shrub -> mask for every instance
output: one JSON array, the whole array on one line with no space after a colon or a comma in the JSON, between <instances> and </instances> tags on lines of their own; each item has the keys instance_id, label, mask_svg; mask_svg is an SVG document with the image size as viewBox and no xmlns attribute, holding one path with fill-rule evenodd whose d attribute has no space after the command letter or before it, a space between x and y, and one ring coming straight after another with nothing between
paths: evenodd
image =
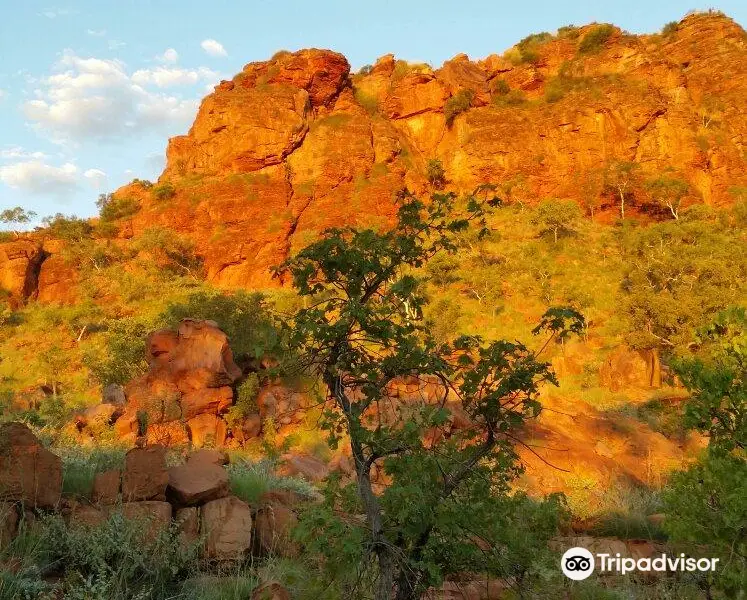
<instances>
[{"instance_id":1,"label":"shrub","mask_svg":"<svg viewBox=\"0 0 747 600\"><path fill-rule=\"evenodd\" d=\"M366 111L369 115L373 115L379 113L379 102L377 97L371 94L367 94L361 90L356 88L354 94L355 99Z\"/></svg>"},{"instance_id":2,"label":"shrub","mask_svg":"<svg viewBox=\"0 0 747 600\"><path fill-rule=\"evenodd\" d=\"M373 66L369 64L363 66L359 69L358 74L364 76L370 74L373 69Z\"/></svg>"},{"instance_id":3,"label":"shrub","mask_svg":"<svg viewBox=\"0 0 747 600\"><path fill-rule=\"evenodd\" d=\"M470 108L474 95L473 90L467 89L460 89L457 93L447 100L444 106L444 113L446 120L447 127L451 127L455 118L460 114L464 113Z\"/></svg>"},{"instance_id":4,"label":"shrub","mask_svg":"<svg viewBox=\"0 0 747 600\"><path fill-rule=\"evenodd\" d=\"M433 158L428 160L426 167L426 176L429 183L433 186L438 189L442 188L446 184L445 171L441 159Z\"/></svg>"},{"instance_id":5,"label":"shrub","mask_svg":"<svg viewBox=\"0 0 747 600\"><path fill-rule=\"evenodd\" d=\"M304 497L311 498L317 495L315 488L310 484L300 479L279 476L275 474L275 464L271 461L266 460L255 463L244 461L230 464L227 468L230 479L231 492L238 497L251 505L256 505L257 501L262 494L268 491L285 489L295 492Z\"/></svg>"},{"instance_id":6,"label":"shrub","mask_svg":"<svg viewBox=\"0 0 747 600\"><path fill-rule=\"evenodd\" d=\"M569 236L577 234L579 225L581 218L581 212L576 202L572 200L545 199L539 204L532 219L532 223L540 227L540 235L552 234L556 244L560 236Z\"/></svg>"},{"instance_id":7,"label":"shrub","mask_svg":"<svg viewBox=\"0 0 747 600\"><path fill-rule=\"evenodd\" d=\"M579 28L574 25L561 26L563 27L558 28L557 33L558 37L563 38L571 39L575 39L579 37Z\"/></svg>"},{"instance_id":8,"label":"shrub","mask_svg":"<svg viewBox=\"0 0 747 600\"><path fill-rule=\"evenodd\" d=\"M105 222L114 221L131 216L140 210L140 205L137 199L129 197L116 198L111 194L101 194L97 202L97 206L100 211L100 219Z\"/></svg>"},{"instance_id":9,"label":"shrub","mask_svg":"<svg viewBox=\"0 0 747 600\"><path fill-rule=\"evenodd\" d=\"M666 24L665 24L661 31L664 36L674 35L678 30L678 24L676 21L672 21Z\"/></svg>"},{"instance_id":10,"label":"shrub","mask_svg":"<svg viewBox=\"0 0 747 600\"><path fill-rule=\"evenodd\" d=\"M239 422L251 415L258 413L257 399L260 389L259 379L256 373L250 373L242 383L237 387L235 404L232 406L227 415L226 420L231 424Z\"/></svg>"},{"instance_id":11,"label":"shrub","mask_svg":"<svg viewBox=\"0 0 747 600\"><path fill-rule=\"evenodd\" d=\"M174 186L169 182L164 182L153 187L152 192L154 196L157 200L162 201L167 200L174 197L176 193Z\"/></svg>"},{"instance_id":12,"label":"shrub","mask_svg":"<svg viewBox=\"0 0 747 600\"><path fill-rule=\"evenodd\" d=\"M605 44L613 34L615 30L614 26L607 24L600 24L595 27L584 36L580 43L578 48L581 53L593 53L602 49Z\"/></svg>"},{"instance_id":13,"label":"shrub","mask_svg":"<svg viewBox=\"0 0 747 600\"><path fill-rule=\"evenodd\" d=\"M541 45L552 39L553 36L547 32L542 32L535 34L531 34L522 39L516 46L518 53L518 57L512 54L513 62L522 63L534 63L538 62L540 58L538 50Z\"/></svg>"},{"instance_id":14,"label":"shrub","mask_svg":"<svg viewBox=\"0 0 747 600\"><path fill-rule=\"evenodd\" d=\"M88 221L73 215L69 216L58 213L52 217L45 217L43 220L44 225L46 226L51 237L69 242L76 242L90 237L93 231L93 227Z\"/></svg>"},{"instance_id":15,"label":"shrub","mask_svg":"<svg viewBox=\"0 0 747 600\"><path fill-rule=\"evenodd\" d=\"M507 81L501 78L498 78L493 81L492 86L493 93L499 96L506 96L511 90L509 85Z\"/></svg>"}]
</instances>

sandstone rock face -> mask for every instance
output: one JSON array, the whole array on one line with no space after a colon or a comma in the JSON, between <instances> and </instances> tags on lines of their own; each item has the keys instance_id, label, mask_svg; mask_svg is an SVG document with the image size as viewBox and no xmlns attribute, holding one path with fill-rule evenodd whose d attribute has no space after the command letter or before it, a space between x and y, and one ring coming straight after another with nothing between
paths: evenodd
<instances>
[{"instance_id":1,"label":"sandstone rock face","mask_svg":"<svg viewBox=\"0 0 747 600\"><path fill-rule=\"evenodd\" d=\"M368 73L351 76L346 58L332 51L313 49L279 53L267 61L248 64L230 81L223 81L203 102L190 132L169 141L166 168L160 180L174 185L175 195L165 207L146 189L132 183L115 192L116 197L135 197L143 207L120 233L123 242L154 226L171 228L193 240L211 282L226 288L282 286L269 269L315 237L324 227L343 224L383 225L394 216L393 193L405 185L420 195L430 192L424 175L428 159L439 158L446 169L449 190L463 193L482 183L520 182L506 200L530 204L548 196L583 201L584 189L594 188L602 166L613 160L635 161L646 178L672 168L686 179L694 192L685 201L720 206L735 202L730 187L747 185L743 154L747 117L747 52L744 29L724 15L705 13L686 16L671 36L624 36L618 31L598 54L580 56L577 40L559 37L539 46L535 63L515 65L496 54L477 61L460 54L436 69L383 56ZM0 245L0 285L21 300L34 295L49 301L62 296L61 282L74 280L59 260L60 243L20 240ZM471 107L446 127L444 103L464 88L474 92ZM600 188L595 192L599 218L614 218L614 200ZM498 79L534 103L510 103L494 91ZM643 210L651 199L641 185L633 191L629 211ZM549 88L566 83L571 89L552 101L544 99Z\"/></svg>"},{"instance_id":2,"label":"sandstone rock face","mask_svg":"<svg viewBox=\"0 0 747 600\"><path fill-rule=\"evenodd\" d=\"M200 449L190 454L187 458L187 464L197 464L204 463L221 466L229 464L229 457L225 451L214 449Z\"/></svg>"},{"instance_id":3,"label":"sandstone rock face","mask_svg":"<svg viewBox=\"0 0 747 600\"><path fill-rule=\"evenodd\" d=\"M135 448L129 451L125 458L125 466L122 481L122 494L125 502L146 501L150 500L161 501L165 500L165 494L169 479L168 471L166 465L166 449L162 446L151 446L143 448Z\"/></svg>"},{"instance_id":4,"label":"sandstone rock face","mask_svg":"<svg viewBox=\"0 0 747 600\"><path fill-rule=\"evenodd\" d=\"M230 386L241 376L241 370L235 365L227 336L211 321L198 321L187 319L180 323L176 330L162 330L151 333L147 339L146 354L149 370L146 374L128 383L124 390L126 401L124 413L115 423L115 430L119 436L135 438L141 428L138 415L147 415L147 442L168 445L186 444L190 441L199 448L212 438L214 445L223 445L227 430L220 415L226 412L233 403L233 392Z\"/></svg>"},{"instance_id":5,"label":"sandstone rock face","mask_svg":"<svg viewBox=\"0 0 747 600\"><path fill-rule=\"evenodd\" d=\"M248 504L233 496L210 501L201 508L201 532L206 535L205 554L207 558L221 561L240 560L251 546L252 520L251 509Z\"/></svg>"},{"instance_id":6,"label":"sandstone rock face","mask_svg":"<svg viewBox=\"0 0 747 600\"><path fill-rule=\"evenodd\" d=\"M59 503L62 489L62 466L61 459L41 446L40 442L26 425L19 423L6 423L0 426L0 501L21 501L30 507L53 508Z\"/></svg>"},{"instance_id":7,"label":"sandstone rock face","mask_svg":"<svg viewBox=\"0 0 747 600\"><path fill-rule=\"evenodd\" d=\"M282 463L279 469L279 473L284 476L299 476L312 482L319 482L326 478L329 474L329 466L312 456L287 454L282 457Z\"/></svg>"},{"instance_id":8,"label":"sandstone rock face","mask_svg":"<svg viewBox=\"0 0 747 600\"><path fill-rule=\"evenodd\" d=\"M114 504L118 501L120 489L121 477L121 472L117 469L113 469L95 475L91 494L91 501L97 504L108 505Z\"/></svg>"},{"instance_id":9,"label":"sandstone rock face","mask_svg":"<svg viewBox=\"0 0 747 600\"><path fill-rule=\"evenodd\" d=\"M207 462L193 461L180 466L174 467L169 470L169 482L167 493L170 500L177 505L186 506L192 506L220 498L228 494L229 484L228 472L221 466Z\"/></svg>"},{"instance_id":10,"label":"sandstone rock face","mask_svg":"<svg viewBox=\"0 0 747 600\"><path fill-rule=\"evenodd\" d=\"M637 352L624 347L619 347L613 351L602 366L599 375L601 384L613 391L632 386L646 388L650 385L649 363Z\"/></svg>"},{"instance_id":11,"label":"sandstone rock face","mask_svg":"<svg viewBox=\"0 0 747 600\"><path fill-rule=\"evenodd\" d=\"M27 239L20 239L15 241L0 244L0 288L9 293L12 299L19 303L38 295L38 288L39 272L44 261L47 256L39 242Z\"/></svg>"},{"instance_id":12,"label":"sandstone rock face","mask_svg":"<svg viewBox=\"0 0 747 600\"><path fill-rule=\"evenodd\" d=\"M179 529L179 537L181 542L185 547L195 543L199 538L200 514L198 507L188 507L179 509L175 513L174 519Z\"/></svg>"}]
</instances>

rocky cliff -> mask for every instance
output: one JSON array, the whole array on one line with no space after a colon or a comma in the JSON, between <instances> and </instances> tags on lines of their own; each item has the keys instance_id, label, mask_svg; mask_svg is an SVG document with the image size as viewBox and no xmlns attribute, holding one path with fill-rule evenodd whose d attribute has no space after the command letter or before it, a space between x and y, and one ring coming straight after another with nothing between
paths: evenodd
<instances>
[{"instance_id":1,"label":"rocky cliff","mask_svg":"<svg viewBox=\"0 0 747 600\"><path fill-rule=\"evenodd\" d=\"M137 200L140 210L119 223L119 237L130 239L153 227L169 228L191 237L204 261L208 280L222 287L277 285L269 268L308 242L323 228L344 223L369 226L384 225L394 212L393 193L404 185L419 193L430 193L426 166L430 159L439 159L445 169L445 188L461 192L484 182L498 183L507 201L532 203L546 197L572 198L596 211L597 219L614 217L614 198L605 190L603 169L614 161L634 161L643 179L669 171L690 183L688 202L721 206L733 201L735 187L747 185L747 36L739 25L720 13L691 14L665 35L633 36L615 28L593 25L529 37L504 54L473 61L461 54L437 69L384 57L353 75L346 57L325 49L278 53L267 62L250 63L230 81L223 81L204 99L189 134L169 140L166 168L154 189L135 182L116 191L114 198ZM26 241L0 245L0 283L17 298L65 299L58 285L71 277L49 243ZM632 211L647 211L647 193L642 186L632 190Z\"/></svg>"}]
</instances>

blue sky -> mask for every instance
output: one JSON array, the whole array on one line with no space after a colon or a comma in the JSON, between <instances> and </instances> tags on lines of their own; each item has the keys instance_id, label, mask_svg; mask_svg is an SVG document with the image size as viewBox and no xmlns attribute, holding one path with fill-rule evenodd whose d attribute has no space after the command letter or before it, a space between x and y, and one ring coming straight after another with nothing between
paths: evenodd
<instances>
[{"instance_id":1,"label":"blue sky","mask_svg":"<svg viewBox=\"0 0 747 600\"><path fill-rule=\"evenodd\" d=\"M187 132L200 100L220 78L230 78L248 62L266 59L279 49L295 50L306 47L332 48L345 54L355 69L390 51L401 58L438 64L462 51L475 58L501 52L529 33L554 30L563 25L610 21L634 33L656 32L664 23L679 19L694 7L691 0L561 1L398 1L378 0L374 2L284 0L280 2L161 0L36 1L0 0L0 167L0 210L18 205L44 216L58 212L88 216L94 214L97 194L113 190L135 177L156 179L162 168L167 137ZM721 0L716 7L744 25L747 21L747 1Z\"/></svg>"}]
</instances>

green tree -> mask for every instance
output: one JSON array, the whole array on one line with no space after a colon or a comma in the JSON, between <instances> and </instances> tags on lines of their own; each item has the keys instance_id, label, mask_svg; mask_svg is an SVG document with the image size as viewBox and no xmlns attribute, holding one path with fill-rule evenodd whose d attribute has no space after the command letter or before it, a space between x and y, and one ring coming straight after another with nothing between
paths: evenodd
<instances>
[{"instance_id":1,"label":"green tree","mask_svg":"<svg viewBox=\"0 0 747 600\"><path fill-rule=\"evenodd\" d=\"M624 234L623 250L626 267L621 287L621 304L628 323L627 341L632 347L650 351L651 363L652 385L658 386L660 382L660 354L662 350L672 353L682 353L696 340L696 331L727 306L742 297L747 265L739 238L730 230L717 223L681 219L644 228L635 228Z\"/></svg>"},{"instance_id":2,"label":"green tree","mask_svg":"<svg viewBox=\"0 0 747 600\"><path fill-rule=\"evenodd\" d=\"M610 192L614 193L619 198L620 218L625 220L625 212L626 202L632 194L633 190L638 178L638 166L635 162L615 160L607 164L605 168L604 175L605 188Z\"/></svg>"},{"instance_id":3,"label":"green tree","mask_svg":"<svg viewBox=\"0 0 747 600\"><path fill-rule=\"evenodd\" d=\"M663 175L647 182L646 187L655 203L669 210L675 220L679 219L680 206L683 199L688 194L690 189L688 183L680 178Z\"/></svg>"},{"instance_id":4,"label":"green tree","mask_svg":"<svg viewBox=\"0 0 747 600\"><path fill-rule=\"evenodd\" d=\"M100 194L96 204L99 209L100 219L104 222L109 222L119 220L131 216L140 210L140 204L135 198L127 197L118 198L111 194Z\"/></svg>"},{"instance_id":5,"label":"green tree","mask_svg":"<svg viewBox=\"0 0 747 600\"><path fill-rule=\"evenodd\" d=\"M278 271L289 272L299 295L309 298L307 306L296 313L291 325L291 341L301 352L304 366L326 384L326 405L322 425L329 433L332 447L348 439L356 471L356 484L329 487L327 512L314 515L314 527L326 529L324 552L334 549L333 566L355 567L360 577L373 576L376 600L415 600L450 573L461 571L505 573L506 563L516 559L505 547L503 526L516 516L506 506L519 497L509 495L508 484L520 471L513 444L518 426L541 410L537 394L542 383L556 383L548 365L524 344L502 341L487 343L475 336L458 337L452 344L437 344L424 327L421 317L426 300L413 270L423 266L438 253L456 251L455 235L477 222L481 234L485 234L484 205L472 198L457 212L455 194L435 194L427 205L406 191L401 194L397 224L387 232L338 228L326 231L320 239L283 264ZM391 404L386 390L404 376L434 385L433 402ZM548 331L556 338L581 329L584 320L574 311L556 309L549 311L535 332ZM339 517L338 509L363 512L366 524L357 527ZM471 424L456 432L447 427L452 409L466 416ZM372 477L372 470L386 473L391 482L377 494ZM480 549L475 536L484 541L489 550Z\"/></svg>"},{"instance_id":6,"label":"green tree","mask_svg":"<svg viewBox=\"0 0 747 600\"><path fill-rule=\"evenodd\" d=\"M557 243L559 236L571 236L577 234L579 225L581 221L581 212L576 202L571 200L545 199L537 207L531 222L540 227L540 235L553 234L554 243Z\"/></svg>"},{"instance_id":7,"label":"green tree","mask_svg":"<svg viewBox=\"0 0 747 600\"><path fill-rule=\"evenodd\" d=\"M442 189L446 183L445 169L441 160L437 158L432 158L427 161L426 168L426 177L429 183L436 189Z\"/></svg>"},{"instance_id":8,"label":"green tree","mask_svg":"<svg viewBox=\"0 0 747 600\"><path fill-rule=\"evenodd\" d=\"M147 255L150 262L156 265L161 270L182 275L187 275L196 280L201 273L202 261L195 253L194 245L190 240L183 237L171 230L157 227L146 229L133 245L134 249Z\"/></svg>"},{"instance_id":9,"label":"green tree","mask_svg":"<svg viewBox=\"0 0 747 600\"><path fill-rule=\"evenodd\" d=\"M0 214L0 223L8 225L24 225L29 223L38 215L33 211L27 211L19 206L12 208L3 210ZM20 236L19 230L13 228L13 232L16 237Z\"/></svg>"}]
</instances>

